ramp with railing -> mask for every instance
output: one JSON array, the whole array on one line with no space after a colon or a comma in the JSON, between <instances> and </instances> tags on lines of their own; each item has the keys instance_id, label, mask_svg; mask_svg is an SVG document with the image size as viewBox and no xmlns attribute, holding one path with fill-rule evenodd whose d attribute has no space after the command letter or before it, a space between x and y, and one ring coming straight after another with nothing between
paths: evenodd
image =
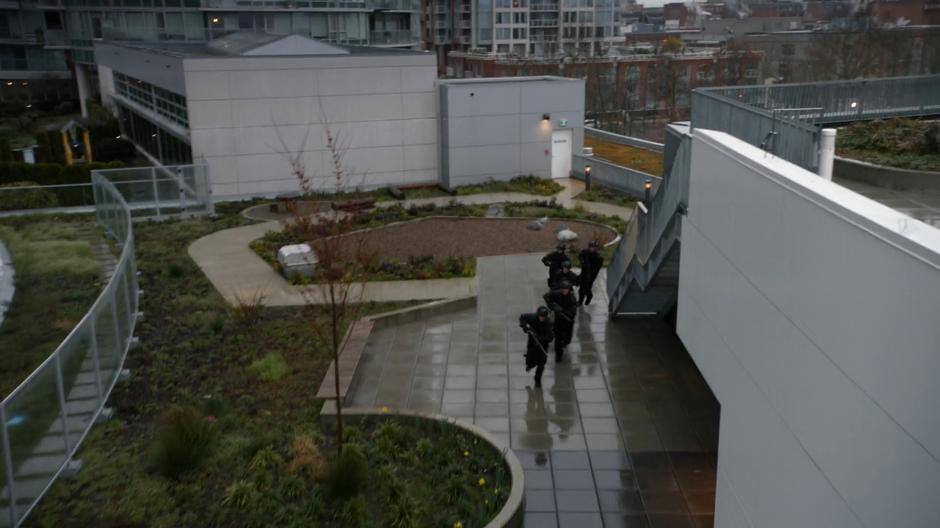
<instances>
[{"instance_id":1,"label":"ramp with railing","mask_svg":"<svg viewBox=\"0 0 940 528\"><path fill-rule=\"evenodd\" d=\"M136 220L165 218L213 213L207 167L194 165L96 170L92 172L91 192L96 219L121 250L112 275L90 309L52 354L0 403L0 528L19 526L63 471L71 471L70 464L81 443L103 410L112 389L120 377L126 355L135 342L134 331L139 315L139 292L132 223Z\"/></svg>"},{"instance_id":2,"label":"ramp with railing","mask_svg":"<svg viewBox=\"0 0 940 528\"><path fill-rule=\"evenodd\" d=\"M81 443L100 414L113 387L120 377L125 357L134 342L133 336L138 314L138 282L130 208L116 186L105 177L94 173L92 183L96 204L96 218L121 250L112 276L91 308L51 355L0 403L0 526L19 526L60 474L65 471Z\"/></svg>"},{"instance_id":3,"label":"ramp with railing","mask_svg":"<svg viewBox=\"0 0 940 528\"><path fill-rule=\"evenodd\" d=\"M940 115L940 75L918 76L810 83L701 88L692 91L692 127L723 131L811 171L815 171L817 166L819 131L822 126L864 120L903 117L919 117Z\"/></svg>"},{"instance_id":4,"label":"ramp with railing","mask_svg":"<svg viewBox=\"0 0 940 528\"><path fill-rule=\"evenodd\" d=\"M636 208L627 229L609 265L607 273L607 288L610 312L619 315L667 315L675 305L678 280L679 238L681 231L681 218L685 211L688 192L690 145L687 126L674 124L667 127L667 151L673 158L666 162L670 168L652 199Z\"/></svg>"},{"instance_id":5,"label":"ramp with railing","mask_svg":"<svg viewBox=\"0 0 940 528\"><path fill-rule=\"evenodd\" d=\"M698 128L723 131L808 170L815 171L817 165L819 132L823 125L871 119L940 115L940 75L778 85L704 88L693 91L692 119L690 128L675 124L667 126L667 140L664 151L664 177L652 199L637 209L608 269L608 294L611 313L665 315L675 306L678 287L678 268L682 217L687 207L690 172L690 136Z\"/></svg>"}]
</instances>

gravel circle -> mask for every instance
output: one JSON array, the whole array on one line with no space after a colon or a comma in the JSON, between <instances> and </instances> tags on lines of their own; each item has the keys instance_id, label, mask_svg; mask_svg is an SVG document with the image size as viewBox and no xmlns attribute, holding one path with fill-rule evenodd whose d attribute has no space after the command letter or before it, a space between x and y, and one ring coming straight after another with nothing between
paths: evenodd
<instances>
[{"instance_id":1,"label":"gravel circle","mask_svg":"<svg viewBox=\"0 0 940 528\"><path fill-rule=\"evenodd\" d=\"M611 228L589 222L561 219L550 219L545 228L539 231L530 230L526 227L533 220L521 218L445 218L435 217L381 227L343 236L353 243L362 245L362 252L374 254L387 261L405 261L410 257L422 257L432 255L438 260L455 257L491 256L526 253L548 252L557 245L557 231L564 225L579 235L574 244L582 248L591 240L597 240L602 246L616 238L616 234Z\"/></svg>"}]
</instances>

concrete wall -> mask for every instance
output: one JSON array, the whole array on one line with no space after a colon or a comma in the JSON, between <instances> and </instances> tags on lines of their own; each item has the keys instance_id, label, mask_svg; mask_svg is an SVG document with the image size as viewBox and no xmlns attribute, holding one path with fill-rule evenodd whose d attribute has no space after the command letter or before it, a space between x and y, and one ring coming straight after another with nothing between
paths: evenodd
<instances>
[{"instance_id":1,"label":"concrete wall","mask_svg":"<svg viewBox=\"0 0 940 528\"><path fill-rule=\"evenodd\" d=\"M111 69L147 82L178 94L186 94L182 57L172 55L155 53L151 51L99 42L95 43L95 62Z\"/></svg>"},{"instance_id":2,"label":"concrete wall","mask_svg":"<svg viewBox=\"0 0 940 528\"><path fill-rule=\"evenodd\" d=\"M391 184L434 183L438 179L435 81L436 63L433 54L352 55L339 57L189 58L184 61L189 117L194 160L204 158L210 167L215 198L273 194L299 190L286 151L302 151L307 173L315 187L333 190L332 167L326 144L327 125L336 136L344 150L343 168L351 174L346 186L374 187Z\"/></svg>"},{"instance_id":3,"label":"concrete wall","mask_svg":"<svg viewBox=\"0 0 940 528\"><path fill-rule=\"evenodd\" d=\"M909 170L882 166L851 159L836 157L833 168L833 177L837 179L843 179L861 182L876 186L902 190L921 191L936 193L940 193L940 172Z\"/></svg>"},{"instance_id":4,"label":"concrete wall","mask_svg":"<svg viewBox=\"0 0 940 528\"><path fill-rule=\"evenodd\" d=\"M530 174L544 178L551 178L551 137L553 129L571 129L573 133L572 154L580 153L583 147L584 99L584 81L551 77L528 77L524 78L506 78L450 80L440 82L440 107L447 110L441 114L440 128L442 141L442 183L449 187L483 182L489 179L506 179ZM543 121L542 114L550 114L550 121ZM561 126L561 120L567 120L567 125Z\"/></svg>"},{"instance_id":5,"label":"concrete wall","mask_svg":"<svg viewBox=\"0 0 940 528\"><path fill-rule=\"evenodd\" d=\"M645 182L649 179L652 183L652 192L654 196L663 181L661 177L611 163L601 159L590 156L573 155L572 170L574 178L584 181L585 177L584 171L585 165L591 165L591 176L593 184L616 190L641 200L645 198Z\"/></svg>"},{"instance_id":6,"label":"concrete wall","mask_svg":"<svg viewBox=\"0 0 940 528\"><path fill-rule=\"evenodd\" d=\"M721 403L721 415L716 522L718 528L757 527L926 527L940 524L940 409L940 382L940 231L815 176L728 135L699 129L694 132L688 217L683 222L677 332Z\"/></svg>"}]
</instances>

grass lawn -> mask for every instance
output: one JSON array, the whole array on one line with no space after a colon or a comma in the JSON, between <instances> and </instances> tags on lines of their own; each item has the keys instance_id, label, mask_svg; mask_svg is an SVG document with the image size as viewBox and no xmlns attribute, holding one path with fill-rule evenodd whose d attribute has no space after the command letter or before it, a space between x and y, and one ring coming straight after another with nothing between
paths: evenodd
<instances>
[{"instance_id":1,"label":"grass lawn","mask_svg":"<svg viewBox=\"0 0 940 528\"><path fill-rule=\"evenodd\" d=\"M595 157L609 161L615 164L630 168L658 176L662 175L664 166L663 153L615 143L584 135L584 147L592 147Z\"/></svg>"},{"instance_id":2,"label":"grass lawn","mask_svg":"<svg viewBox=\"0 0 940 528\"><path fill-rule=\"evenodd\" d=\"M638 200L628 195L596 184L592 184L592 189L583 191L574 197L574 199L588 201L604 203L625 207L632 207L636 204Z\"/></svg>"},{"instance_id":3,"label":"grass lawn","mask_svg":"<svg viewBox=\"0 0 940 528\"><path fill-rule=\"evenodd\" d=\"M142 344L127 356L132 378L116 386L108 403L116 412L114 420L93 428L78 454L86 465L74 479L60 479L32 514L27 525L61 528L78 527L278 526L282 527L451 526L459 520L466 527L483 525L507 494L505 469L492 450L482 449L462 433L391 419L351 427L343 471L331 472L333 427L321 425L315 391L330 361L330 353L312 329L311 320L325 316L323 308L229 307L187 255L188 244L209 233L247 223L232 207L220 206L218 218L134 225L141 279L143 319L136 330ZM365 314L403 307L404 303L364 305ZM360 492L338 498L350 479L361 481ZM365 468L355 455L357 451L369 462Z\"/></svg>"},{"instance_id":4,"label":"grass lawn","mask_svg":"<svg viewBox=\"0 0 940 528\"><path fill-rule=\"evenodd\" d=\"M940 172L940 121L926 121L907 119L886 120L856 123L839 129L837 136L837 155L880 165L906 169Z\"/></svg>"},{"instance_id":5,"label":"grass lawn","mask_svg":"<svg viewBox=\"0 0 940 528\"><path fill-rule=\"evenodd\" d=\"M13 300L0 327L0 349L3 359L0 363L0 391L4 397L23 381L27 375L49 356L84 315L104 287L101 264L92 251L92 240L105 238L91 217L67 215L52 217L18 217L0 220L0 238L10 251L15 271L15 291Z\"/></svg>"}]
</instances>

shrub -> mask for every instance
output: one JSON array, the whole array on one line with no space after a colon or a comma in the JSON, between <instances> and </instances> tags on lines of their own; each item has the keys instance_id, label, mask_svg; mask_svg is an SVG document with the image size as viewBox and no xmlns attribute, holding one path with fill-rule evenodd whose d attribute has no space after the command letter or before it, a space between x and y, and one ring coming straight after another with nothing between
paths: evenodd
<instances>
[{"instance_id":1,"label":"shrub","mask_svg":"<svg viewBox=\"0 0 940 528\"><path fill-rule=\"evenodd\" d=\"M223 501L223 505L230 506L239 509L247 509L258 501L259 494L253 483L247 480L238 480L228 487L226 491L226 495Z\"/></svg>"},{"instance_id":2,"label":"shrub","mask_svg":"<svg viewBox=\"0 0 940 528\"><path fill-rule=\"evenodd\" d=\"M294 437L292 449L292 458L288 466L288 472L293 475L302 475L306 477L318 480L323 477L326 464L318 446L313 436L308 433L301 433Z\"/></svg>"},{"instance_id":3,"label":"shrub","mask_svg":"<svg viewBox=\"0 0 940 528\"><path fill-rule=\"evenodd\" d=\"M250 297L244 298L236 294L236 304L232 311L237 324L242 327L249 328L253 326L260 321L264 306L264 294L259 291Z\"/></svg>"},{"instance_id":4,"label":"shrub","mask_svg":"<svg viewBox=\"0 0 940 528\"><path fill-rule=\"evenodd\" d=\"M213 418L204 416L195 408L188 406L173 406L160 417L161 427L153 452L152 466L155 471L169 478L177 478L184 473L197 467L209 457L216 443L216 434Z\"/></svg>"},{"instance_id":5,"label":"shrub","mask_svg":"<svg viewBox=\"0 0 940 528\"><path fill-rule=\"evenodd\" d=\"M368 464L362 451L357 445L348 445L343 448L342 455L333 461L328 471L327 482L330 493L336 498L348 498L358 494L368 475Z\"/></svg>"},{"instance_id":6,"label":"shrub","mask_svg":"<svg viewBox=\"0 0 940 528\"><path fill-rule=\"evenodd\" d=\"M291 371L289 366L281 355L273 352L270 352L263 357L255 361L248 367L248 371L264 381L277 381L288 375Z\"/></svg>"},{"instance_id":7,"label":"shrub","mask_svg":"<svg viewBox=\"0 0 940 528\"><path fill-rule=\"evenodd\" d=\"M22 181L0 186L0 210L12 210L33 209L55 207L59 204L56 194L48 190L39 188L35 189L10 191L1 190L4 188L28 187L38 185L34 182L28 181Z\"/></svg>"}]
</instances>

